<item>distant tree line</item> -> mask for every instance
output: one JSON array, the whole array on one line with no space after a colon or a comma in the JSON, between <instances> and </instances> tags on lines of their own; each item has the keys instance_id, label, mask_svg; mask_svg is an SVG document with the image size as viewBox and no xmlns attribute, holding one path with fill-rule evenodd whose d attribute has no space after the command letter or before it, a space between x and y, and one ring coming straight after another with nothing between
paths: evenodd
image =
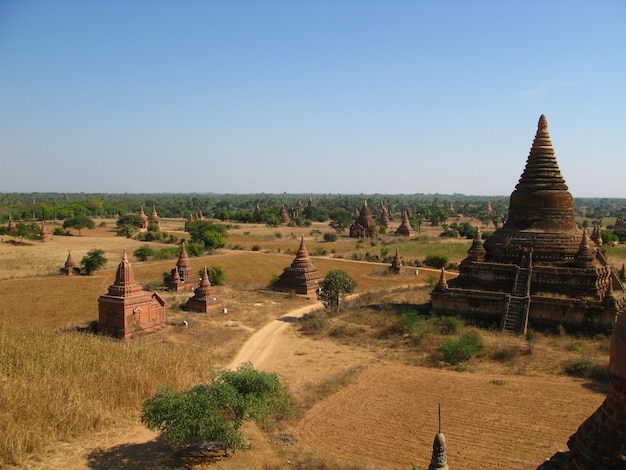
<instances>
[{"instance_id":1,"label":"distant tree line","mask_svg":"<svg viewBox=\"0 0 626 470\"><path fill-rule=\"evenodd\" d=\"M70 217L83 216L91 218L116 218L126 214L137 214L142 206L148 214L154 204L157 208L159 216L169 218L186 218L200 214L210 218L243 223L258 222L271 225L280 223L279 214L280 208L284 204L294 225L304 225L308 222L331 220L331 213L342 210L354 215L366 199L373 215L381 202L389 209L391 218L398 218L402 211L409 210L412 218L411 222L418 230L423 220L438 227L453 214L486 219L487 226L493 224L494 213L489 220L485 211L488 202L495 212L495 224L505 222L508 209L509 196L471 196L459 194L447 195L429 195L423 194L401 195L283 194L123 194L49 193L0 193L0 223L6 223L10 215L16 221L64 220ZM575 198L575 215L597 221L626 216L626 199L608 198ZM261 215L255 219L255 209L258 204ZM313 200L315 205L308 206L309 198ZM298 200L302 202L303 208L297 207Z\"/></svg>"}]
</instances>

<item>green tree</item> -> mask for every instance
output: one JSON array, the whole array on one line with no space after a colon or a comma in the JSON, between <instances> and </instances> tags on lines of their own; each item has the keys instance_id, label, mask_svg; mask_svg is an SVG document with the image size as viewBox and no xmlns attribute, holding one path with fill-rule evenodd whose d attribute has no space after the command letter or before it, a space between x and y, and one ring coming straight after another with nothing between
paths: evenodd
<instances>
[{"instance_id":1,"label":"green tree","mask_svg":"<svg viewBox=\"0 0 626 470\"><path fill-rule=\"evenodd\" d=\"M101 268L105 265L107 261L104 255L104 250L100 249L92 249L81 259L80 264L85 275L91 275L97 270Z\"/></svg>"},{"instance_id":2,"label":"green tree","mask_svg":"<svg viewBox=\"0 0 626 470\"><path fill-rule=\"evenodd\" d=\"M216 286L223 285L225 276L222 268L216 265L211 265L206 268L209 280L212 286ZM204 272L204 268L199 271L199 276L202 277Z\"/></svg>"},{"instance_id":3,"label":"green tree","mask_svg":"<svg viewBox=\"0 0 626 470\"><path fill-rule=\"evenodd\" d=\"M329 226L334 229L337 233L341 233L352 224L354 218L351 213L344 209L338 209L331 212L330 215L331 222L330 222Z\"/></svg>"},{"instance_id":4,"label":"green tree","mask_svg":"<svg viewBox=\"0 0 626 470\"><path fill-rule=\"evenodd\" d=\"M142 224L142 220L140 216L136 214L125 214L120 216L116 222L116 231L118 236L124 236L128 238L132 238L135 235Z\"/></svg>"},{"instance_id":5,"label":"green tree","mask_svg":"<svg viewBox=\"0 0 626 470\"><path fill-rule=\"evenodd\" d=\"M246 441L245 436L240 428L247 421L263 422L273 415L289 415L292 411L289 395L285 387L281 385L277 375L255 370L251 363L247 363L238 367L235 371L225 370L211 374L209 382L197 385L190 389L176 392L166 387L161 388L157 393L143 403L141 418L142 423L151 430L164 432L172 446L208 440L217 440L222 442L225 453L243 447Z\"/></svg>"},{"instance_id":6,"label":"green tree","mask_svg":"<svg viewBox=\"0 0 626 470\"><path fill-rule=\"evenodd\" d=\"M18 222L16 225L16 230L13 232L8 232L9 235L19 237L20 239L20 243L23 243L24 238L30 240L34 240L38 238L40 233L40 227L35 223L26 223Z\"/></svg>"},{"instance_id":7,"label":"green tree","mask_svg":"<svg viewBox=\"0 0 626 470\"><path fill-rule=\"evenodd\" d=\"M216 224L210 221L204 220L197 220L188 224L186 229L190 234L192 242L203 243L207 250L213 250L225 246L224 236L226 235L226 228L222 225Z\"/></svg>"},{"instance_id":8,"label":"green tree","mask_svg":"<svg viewBox=\"0 0 626 470\"><path fill-rule=\"evenodd\" d=\"M67 229L72 228L78 230L79 234L81 237L81 230L86 228L91 230L95 228L95 224L93 220L86 216L82 215L78 215L72 217L66 218L63 223L63 228Z\"/></svg>"},{"instance_id":9,"label":"green tree","mask_svg":"<svg viewBox=\"0 0 626 470\"><path fill-rule=\"evenodd\" d=\"M134 256L138 258L141 261L147 261L149 257L154 256L156 252L156 251L148 245L146 244L145 244L140 247L133 252Z\"/></svg>"},{"instance_id":10,"label":"green tree","mask_svg":"<svg viewBox=\"0 0 626 470\"><path fill-rule=\"evenodd\" d=\"M336 313L339 306L339 300L344 298L348 294L352 293L356 288L357 284L345 271L336 269L328 272L325 278L320 284L320 289L318 293L318 298L330 313Z\"/></svg>"}]
</instances>

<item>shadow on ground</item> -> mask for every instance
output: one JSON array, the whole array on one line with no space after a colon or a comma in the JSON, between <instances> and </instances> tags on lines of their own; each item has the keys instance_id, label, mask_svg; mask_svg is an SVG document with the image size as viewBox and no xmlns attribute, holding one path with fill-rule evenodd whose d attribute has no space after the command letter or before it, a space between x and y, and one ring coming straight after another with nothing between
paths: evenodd
<instances>
[{"instance_id":1,"label":"shadow on ground","mask_svg":"<svg viewBox=\"0 0 626 470\"><path fill-rule=\"evenodd\" d=\"M88 469L107 470L113 469L126 470L186 469L190 469L199 465L223 460L223 451L201 449L197 446L186 446L173 451L165 439L161 436L146 443L123 444L107 449L96 449L90 452L87 457Z\"/></svg>"}]
</instances>

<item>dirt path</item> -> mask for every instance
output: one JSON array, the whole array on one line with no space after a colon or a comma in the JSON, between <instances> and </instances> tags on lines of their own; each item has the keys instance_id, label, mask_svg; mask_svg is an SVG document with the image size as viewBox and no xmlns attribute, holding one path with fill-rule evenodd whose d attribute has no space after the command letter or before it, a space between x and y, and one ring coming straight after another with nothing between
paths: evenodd
<instances>
[{"instance_id":1,"label":"dirt path","mask_svg":"<svg viewBox=\"0 0 626 470\"><path fill-rule=\"evenodd\" d=\"M234 369L243 363L250 362L257 368L268 358L277 340L290 323L313 311L322 307L322 303L318 302L317 303L294 310L283 316L269 323L252 335L235 357L229 366L230 369Z\"/></svg>"}]
</instances>

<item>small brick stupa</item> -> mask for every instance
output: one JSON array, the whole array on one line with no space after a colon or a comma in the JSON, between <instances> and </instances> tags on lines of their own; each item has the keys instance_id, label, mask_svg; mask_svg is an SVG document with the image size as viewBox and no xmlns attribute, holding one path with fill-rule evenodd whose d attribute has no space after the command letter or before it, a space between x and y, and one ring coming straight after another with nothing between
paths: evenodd
<instances>
[{"instance_id":1,"label":"small brick stupa","mask_svg":"<svg viewBox=\"0 0 626 470\"><path fill-rule=\"evenodd\" d=\"M626 469L626 315L621 315L614 327L611 338L609 364L608 369L609 391L605 400L595 412L581 424L576 433L571 436L568 442L569 452L559 452L548 461L538 467L539 470L601 470Z\"/></svg>"},{"instance_id":2,"label":"small brick stupa","mask_svg":"<svg viewBox=\"0 0 626 470\"><path fill-rule=\"evenodd\" d=\"M402 220L400 225L394 234L411 238L416 237L416 233L410 224L409 219L407 212L402 212Z\"/></svg>"},{"instance_id":3,"label":"small brick stupa","mask_svg":"<svg viewBox=\"0 0 626 470\"><path fill-rule=\"evenodd\" d=\"M7 229L8 232L14 232L18 229L17 228L13 220L12 219L11 214L9 214Z\"/></svg>"},{"instance_id":4,"label":"small brick stupa","mask_svg":"<svg viewBox=\"0 0 626 470\"><path fill-rule=\"evenodd\" d=\"M65 263L63 268L60 269L60 272L65 275L70 276L77 274L78 270L74 261L71 255L71 252L68 251L68 255Z\"/></svg>"},{"instance_id":5,"label":"small brick stupa","mask_svg":"<svg viewBox=\"0 0 626 470\"><path fill-rule=\"evenodd\" d=\"M217 298L217 297L209 279L207 268L205 267L202 277L198 286L194 292L194 296L187 301L186 305L188 309L195 312L206 313L222 310L224 307L223 301Z\"/></svg>"},{"instance_id":6,"label":"small brick stupa","mask_svg":"<svg viewBox=\"0 0 626 470\"><path fill-rule=\"evenodd\" d=\"M181 251L176 266L171 271L171 275L165 279L165 284L168 290L176 292L179 291L191 289L192 285L191 281L193 280L194 275L185 246L185 242L182 242Z\"/></svg>"},{"instance_id":7,"label":"small brick stupa","mask_svg":"<svg viewBox=\"0 0 626 470\"><path fill-rule=\"evenodd\" d=\"M141 220L140 227L138 228L143 229L147 229L148 227L148 218L145 213L144 210L143 206L140 206L139 216Z\"/></svg>"},{"instance_id":8,"label":"small brick stupa","mask_svg":"<svg viewBox=\"0 0 626 470\"><path fill-rule=\"evenodd\" d=\"M316 292L321 281L322 277L317 267L312 264L304 241L304 236L302 236L300 246L297 252L296 257L290 266L286 267L272 288L276 291L283 292L294 292L298 294L308 295Z\"/></svg>"},{"instance_id":9,"label":"small brick stupa","mask_svg":"<svg viewBox=\"0 0 626 470\"><path fill-rule=\"evenodd\" d=\"M156 209L157 208L153 205L151 214L148 219L148 224L151 222L156 223L158 229L160 232L160 218L157 213Z\"/></svg>"},{"instance_id":10,"label":"small brick stupa","mask_svg":"<svg viewBox=\"0 0 626 470\"><path fill-rule=\"evenodd\" d=\"M291 220L285 207L284 204L281 207L279 214L280 219L282 224L288 224Z\"/></svg>"},{"instance_id":11,"label":"small brick stupa","mask_svg":"<svg viewBox=\"0 0 626 470\"><path fill-rule=\"evenodd\" d=\"M45 223L43 220L40 229L40 239L42 242L46 242L50 240L50 238L45 227Z\"/></svg>"},{"instance_id":12,"label":"small brick stupa","mask_svg":"<svg viewBox=\"0 0 626 470\"><path fill-rule=\"evenodd\" d=\"M118 267L114 284L109 287L107 294L103 295L98 299L99 307L99 315L98 330L101 334L121 339L130 339L135 336L152 332L165 327L166 323L166 314L165 301L157 294L144 291L140 285L135 282L133 269L127 258L126 250L124 250L123 258Z\"/></svg>"},{"instance_id":13,"label":"small brick stupa","mask_svg":"<svg viewBox=\"0 0 626 470\"><path fill-rule=\"evenodd\" d=\"M550 327L560 324L567 328L591 331L606 331L611 329L618 315L626 311L626 289L617 272L604 257L598 230L590 237L578 228L574 219L574 202L558 166L549 133L547 119L542 115L539 120L536 134L524 170L516 187L510 197L509 213L505 224L483 243L477 236L466 257L460 264L458 277L449 281L446 289L436 287L432 294L432 314L469 316L488 321L499 321L502 330L524 334L530 322L534 327Z\"/></svg>"},{"instance_id":14,"label":"small brick stupa","mask_svg":"<svg viewBox=\"0 0 626 470\"><path fill-rule=\"evenodd\" d=\"M381 200L378 210L379 214L379 218L378 221L380 225L388 229L390 225L389 212L389 211L384 205L382 201Z\"/></svg>"},{"instance_id":15,"label":"small brick stupa","mask_svg":"<svg viewBox=\"0 0 626 470\"><path fill-rule=\"evenodd\" d=\"M359 212L359 215L355 221L350 227L349 232L349 236L353 238L362 238L360 237L369 238L371 235L370 228L373 228L376 239L380 229L371 214L371 212L365 200Z\"/></svg>"},{"instance_id":16,"label":"small brick stupa","mask_svg":"<svg viewBox=\"0 0 626 470\"><path fill-rule=\"evenodd\" d=\"M393 259L392 260L391 266L389 266L388 270L390 274L400 274L401 269L402 265L402 262L398 252L398 248L396 248L396 253Z\"/></svg>"}]
</instances>

